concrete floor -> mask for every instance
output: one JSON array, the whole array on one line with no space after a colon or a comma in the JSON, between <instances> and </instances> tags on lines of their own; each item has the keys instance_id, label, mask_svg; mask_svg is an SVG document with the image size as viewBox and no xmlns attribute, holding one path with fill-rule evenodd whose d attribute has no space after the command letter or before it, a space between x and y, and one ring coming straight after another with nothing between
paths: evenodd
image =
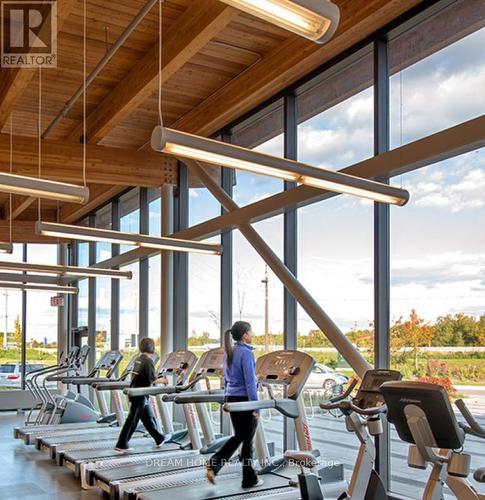
<instances>
[{"instance_id":1,"label":"concrete floor","mask_svg":"<svg viewBox=\"0 0 485 500\"><path fill-rule=\"evenodd\" d=\"M0 496L1 500L16 499L49 500L94 499L99 500L102 496L99 490L85 491L80 490L79 482L68 469L56 466L53 461L48 458L47 454L37 451L34 447L24 445L22 441L13 438L13 428L23 423L24 418L12 413L0 413Z\"/></svg>"}]
</instances>

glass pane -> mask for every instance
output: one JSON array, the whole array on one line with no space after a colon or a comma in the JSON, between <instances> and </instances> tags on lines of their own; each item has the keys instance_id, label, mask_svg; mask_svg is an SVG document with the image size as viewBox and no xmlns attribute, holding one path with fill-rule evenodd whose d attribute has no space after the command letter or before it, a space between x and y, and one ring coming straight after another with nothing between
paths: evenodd
<instances>
[{"instance_id":1,"label":"glass pane","mask_svg":"<svg viewBox=\"0 0 485 500\"><path fill-rule=\"evenodd\" d=\"M28 291L26 299L27 316L26 335L27 345L26 368L31 364L37 364L52 365L56 363L57 357L57 336L58 308L51 306L50 301L51 297L56 295L55 292L48 293L44 292ZM27 245L27 261L31 263L48 264L57 264L57 245L33 244Z\"/></svg>"},{"instance_id":2,"label":"glass pane","mask_svg":"<svg viewBox=\"0 0 485 500\"><path fill-rule=\"evenodd\" d=\"M199 355L209 347L214 348L220 346L220 257L195 253L190 253L188 258L189 262L189 336L188 343L191 349ZM189 225L191 226L206 220L216 217L220 214L220 204L206 188L192 188L189 192ZM216 237L206 241L216 243L220 242L220 238Z\"/></svg>"},{"instance_id":3,"label":"glass pane","mask_svg":"<svg viewBox=\"0 0 485 500\"><path fill-rule=\"evenodd\" d=\"M298 209L298 278L305 288L342 331L356 342L364 342L367 349L373 348L373 203L354 197L341 195ZM373 120L372 53L367 53L351 62L346 60L333 72L303 94L300 109L301 118L308 118L298 125L298 148L299 160L321 167L340 169L373 156ZM359 445L355 436L346 431L344 417L337 411L327 412L319 408L319 402L341 392L354 372L329 341L325 335L302 308L298 306L298 348L313 356L317 364L305 387L304 400L314 448L325 450L325 461L343 463L347 480L353 470ZM366 355L370 360L373 353L369 351Z\"/></svg>"},{"instance_id":4,"label":"glass pane","mask_svg":"<svg viewBox=\"0 0 485 500\"><path fill-rule=\"evenodd\" d=\"M104 353L110 349L111 339L111 279L99 277L96 280L96 357L97 359ZM112 229L111 216L111 203L98 211L95 220L97 228L108 229ZM96 242L96 262L100 262L111 258L112 254L112 245L104 242Z\"/></svg>"},{"instance_id":5,"label":"glass pane","mask_svg":"<svg viewBox=\"0 0 485 500\"><path fill-rule=\"evenodd\" d=\"M22 313L22 293L20 290L8 289L0 289L0 330L1 334L0 365L0 390L13 390L21 388L21 363L22 329L21 321ZM15 244L14 249L12 254L2 254L2 260L21 262L23 250L21 244Z\"/></svg>"},{"instance_id":6,"label":"glass pane","mask_svg":"<svg viewBox=\"0 0 485 500\"><path fill-rule=\"evenodd\" d=\"M239 231L235 229L233 236L233 320L247 320L252 326L256 358L270 350L278 350L283 348L283 286L256 251ZM283 156L282 113L282 102L277 110L270 113L271 129L264 118L250 125L256 130L262 129L256 134L251 135L248 128L248 133L254 142L247 144L247 137L242 133L234 135L233 142L276 156ZM283 182L279 179L237 170L236 175L237 183L234 187L234 199L238 205L242 206L258 201L283 190ZM253 226L279 257L283 260L283 216L278 216L258 223ZM279 412L267 410L262 416L268 441L274 443L275 453L280 454L283 450L283 417ZM262 143L260 137L266 137L266 141Z\"/></svg>"},{"instance_id":7,"label":"glass pane","mask_svg":"<svg viewBox=\"0 0 485 500\"><path fill-rule=\"evenodd\" d=\"M391 127L391 144L393 148L421 138L479 116L485 112L485 101L482 96L485 85L485 61L483 48L485 44L485 23L476 10L484 7L472 2L463 0L455 2L449 7L393 40L389 46L390 67L392 76L390 81L391 101L390 123Z\"/></svg>"},{"instance_id":8,"label":"glass pane","mask_svg":"<svg viewBox=\"0 0 485 500\"><path fill-rule=\"evenodd\" d=\"M404 175L399 179L412 195L405 209L392 208L391 256L392 274L391 314L392 318L391 341L391 354L392 366L400 370L406 379L424 380L444 385L452 398L462 397L480 423L485 426L483 399L485 388L485 354L483 350L485 338L484 277L485 271L485 201L483 195L485 184L485 148ZM398 494L418 496L430 472L412 469L412 482L406 464L407 445L393 432L391 436L392 454L392 490ZM466 436L465 449L472 457L472 469L483 466L483 442L472 436ZM485 485L471 481L477 490L485 494Z\"/></svg>"}]
</instances>

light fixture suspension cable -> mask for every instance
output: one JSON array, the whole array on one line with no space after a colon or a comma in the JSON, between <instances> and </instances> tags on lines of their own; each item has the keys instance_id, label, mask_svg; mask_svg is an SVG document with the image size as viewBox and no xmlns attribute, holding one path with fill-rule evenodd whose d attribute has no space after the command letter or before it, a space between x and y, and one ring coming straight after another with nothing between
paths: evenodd
<instances>
[{"instance_id":1,"label":"light fixture suspension cable","mask_svg":"<svg viewBox=\"0 0 485 500\"><path fill-rule=\"evenodd\" d=\"M86 6L87 0L84 0L83 5L83 100L82 104L83 108L83 158L82 162L83 174L83 184L85 188L87 186L86 175L86 143L87 139L86 134L87 134L86 111L86 99L87 85L86 81L87 75L86 69L87 63L86 58L87 60L87 29L86 10Z\"/></svg>"},{"instance_id":2,"label":"light fixture suspension cable","mask_svg":"<svg viewBox=\"0 0 485 500\"><path fill-rule=\"evenodd\" d=\"M9 171L11 175L13 172L13 110L10 115L10 128L9 151ZM12 193L9 193L9 240L10 244L13 244L12 229L12 217L13 201L13 197Z\"/></svg>"},{"instance_id":3,"label":"light fixture suspension cable","mask_svg":"<svg viewBox=\"0 0 485 500\"><path fill-rule=\"evenodd\" d=\"M41 132L41 125L42 103L42 69L43 68L39 67L39 85L38 108L38 122L37 126L38 130L38 175L39 181L41 178L41 139L42 141ZM42 198L38 197L38 220L41 221L41 199Z\"/></svg>"},{"instance_id":4,"label":"light fixture suspension cable","mask_svg":"<svg viewBox=\"0 0 485 500\"><path fill-rule=\"evenodd\" d=\"M159 0L159 65L158 80L159 84L158 93L158 100L159 122L160 126L163 126L162 103L162 74L163 62L162 58L163 38L163 23L162 8L163 0Z\"/></svg>"}]
</instances>

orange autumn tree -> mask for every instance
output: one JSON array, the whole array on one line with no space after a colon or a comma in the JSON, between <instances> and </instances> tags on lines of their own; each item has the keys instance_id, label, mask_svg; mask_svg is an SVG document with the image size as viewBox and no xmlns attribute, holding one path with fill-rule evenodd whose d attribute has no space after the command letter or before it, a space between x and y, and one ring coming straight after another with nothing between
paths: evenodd
<instances>
[{"instance_id":1,"label":"orange autumn tree","mask_svg":"<svg viewBox=\"0 0 485 500\"><path fill-rule=\"evenodd\" d=\"M414 358L414 367L417 372L418 369L418 356L420 347L429 346L433 339L436 330L430 325L425 323L423 319L419 317L415 309L412 309L408 319L399 318L394 324L391 329L391 351L395 352L402 348L411 348Z\"/></svg>"}]
</instances>

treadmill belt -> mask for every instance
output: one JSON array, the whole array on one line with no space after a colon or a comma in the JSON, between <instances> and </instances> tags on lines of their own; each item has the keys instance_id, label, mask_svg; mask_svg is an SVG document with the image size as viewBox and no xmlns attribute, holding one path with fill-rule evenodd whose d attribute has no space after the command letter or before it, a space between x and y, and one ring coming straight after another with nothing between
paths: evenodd
<instances>
[{"instance_id":1,"label":"treadmill belt","mask_svg":"<svg viewBox=\"0 0 485 500\"><path fill-rule=\"evenodd\" d=\"M48 436L40 438L43 444L50 446L56 444L64 444L72 442L73 443L88 441L95 442L102 440L113 439L121 432L121 428L117 428L113 429L92 429L91 432L80 431L76 434L52 436Z\"/></svg>"},{"instance_id":2,"label":"treadmill belt","mask_svg":"<svg viewBox=\"0 0 485 500\"><path fill-rule=\"evenodd\" d=\"M289 485L288 478L271 473L260 476L264 482L261 486L245 489L241 489L242 472L235 474L230 474L227 478L221 477L215 486L206 480L196 481L184 486L179 484L171 488L166 488L161 490L149 491L143 492L143 488L137 489L140 493L137 497L141 500L173 500L173 496L176 495L185 500L205 500L251 494L258 492L262 494L276 488L283 488Z\"/></svg>"},{"instance_id":3,"label":"treadmill belt","mask_svg":"<svg viewBox=\"0 0 485 500\"><path fill-rule=\"evenodd\" d=\"M65 453L64 458L65 461L69 461L73 463L85 460L93 460L121 456L122 454L111 449L96 449L92 450L82 450ZM155 452L161 452L176 451L180 449L179 445L172 443L165 443L161 449L155 448L153 440L151 438L147 438L147 444L142 445L137 443L132 453L124 455L123 456L135 455L140 453Z\"/></svg>"},{"instance_id":4,"label":"treadmill belt","mask_svg":"<svg viewBox=\"0 0 485 500\"><path fill-rule=\"evenodd\" d=\"M101 481L107 484L114 481L126 480L148 475L155 474L181 469L185 469L202 466L208 458L195 452L193 452L188 455L169 455L165 459L163 455L157 456L152 459L146 459L146 463L134 466L124 466L113 469L95 471L95 477Z\"/></svg>"}]
</instances>

